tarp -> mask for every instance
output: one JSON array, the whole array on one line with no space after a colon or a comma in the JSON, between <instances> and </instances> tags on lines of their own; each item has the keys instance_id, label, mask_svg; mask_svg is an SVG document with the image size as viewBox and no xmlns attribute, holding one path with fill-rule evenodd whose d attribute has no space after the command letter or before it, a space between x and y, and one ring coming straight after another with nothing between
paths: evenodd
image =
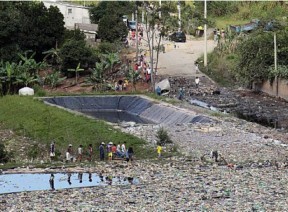
<instances>
[{"instance_id":1,"label":"tarp","mask_svg":"<svg viewBox=\"0 0 288 212\"><path fill-rule=\"evenodd\" d=\"M19 95L31 95L29 96L34 95L34 89L28 87L24 87L24 88L19 89Z\"/></svg>"},{"instance_id":2,"label":"tarp","mask_svg":"<svg viewBox=\"0 0 288 212\"><path fill-rule=\"evenodd\" d=\"M214 121L209 117L196 115L193 111L188 111L174 107L154 103L148 99L137 96L130 96L81 96L60 97L44 98L44 101L51 104L56 105L87 114L87 112L95 112L116 111L120 112L123 111L132 115L138 116L149 123L160 124L164 124L192 123L199 122L203 123L212 122Z\"/></svg>"}]
</instances>

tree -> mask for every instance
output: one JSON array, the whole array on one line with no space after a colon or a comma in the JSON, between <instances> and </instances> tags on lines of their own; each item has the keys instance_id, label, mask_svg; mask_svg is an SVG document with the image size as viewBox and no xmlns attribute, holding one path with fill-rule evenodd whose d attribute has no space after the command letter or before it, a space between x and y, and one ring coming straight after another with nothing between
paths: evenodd
<instances>
[{"instance_id":1,"label":"tree","mask_svg":"<svg viewBox=\"0 0 288 212\"><path fill-rule=\"evenodd\" d=\"M251 83L255 80L261 80L268 79L270 75L268 70L270 66L274 65L274 42L273 36L274 32L263 32L263 29L260 29L251 34L239 44L237 53L239 56L238 69L237 73L238 79L247 83ZM277 40L277 52L278 64L286 66L288 65L287 61L288 53L288 33L286 29L281 29L276 32Z\"/></svg>"},{"instance_id":2,"label":"tree","mask_svg":"<svg viewBox=\"0 0 288 212\"><path fill-rule=\"evenodd\" d=\"M170 16L170 11L173 10L173 2L167 2L160 7L158 4L153 3L147 4L147 2L143 3L143 8L145 12L145 21L146 27L145 25L147 41L149 52L150 57L151 77L152 89L155 90L154 73L155 75L154 66L154 50L156 50L156 71L157 69L160 50L163 48L160 48L162 38L168 35L168 31L170 30L169 25L167 27L166 21L169 20ZM161 17L159 17L159 11L161 11ZM155 44L155 39L156 35L157 37L156 43Z\"/></svg>"},{"instance_id":3,"label":"tree","mask_svg":"<svg viewBox=\"0 0 288 212\"><path fill-rule=\"evenodd\" d=\"M104 41L111 42L115 42L116 40L120 40L119 41L126 37L128 33L128 30L121 18L114 14L109 15L111 16L105 16L100 20L99 25L98 34L100 39Z\"/></svg>"},{"instance_id":4,"label":"tree","mask_svg":"<svg viewBox=\"0 0 288 212\"><path fill-rule=\"evenodd\" d=\"M92 7L89 11L91 20L92 23L96 23L99 24L98 34L101 39L102 40L110 42L113 42L117 40L121 40L125 37L127 36L128 31L127 26L124 24L123 19L123 15L132 13L132 12L134 8L130 2L124 1L104 1L99 3L96 7Z\"/></svg>"},{"instance_id":5,"label":"tree","mask_svg":"<svg viewBox=\"0 0 288 212\"><path fill-rule=\"evenodd\" d=\"M122 19L123 15L131 14L133 11L133 4L132 2L124 1L101 1L99 4L93 7L90 7L89 11L90 19L92 23L99 24L101 19L106 16L108 16L108 17L112 14L114 14L120 18Z\"/></svg>"},{"instance_id":6,"label":"tree","mask_svg":"<svg viewBox=\"0 0 288 212\"><path fill-rule=\"evenodd\" d=\"M41 53L56 46L57 42L61 39L64 33L64 18L57 7L51 7L48 9L44 6L43 2L0 2L0 26L1 30L0 35L0 59L11 60L17 61L17 53L22 53L27 50L31 50L36 53L35 58L37 61L42 60L43 56Z\"/></svg>"},{"instance_id":7,"label":"tree","mask_svg":"<svg viewBox=\"0 0 288 212\"><path fill-rule=\"evenodd\" d=\"M77 41L84 41L86 37L84 33L85 32L81 32L80 29L68 30L70 29L65 29L64 37L63 40L64 42L68 40L72 40L70 39Z\"/></svg>"},{"instance_id":8,"label":"tree","mask_svg":"<svg viewBox=\"0 0 288 212\"><path fill-rule=\"evenodd\" d=\"M64 18L57 7L52 6L48 9L45 7L43 2L29 2L21 5L20 9L22 18L21 24L21 28L19 30L19 44L21 49L26 50L31 50L36 53L35 58L37 60L42 60L43 57L42 52L46 51L52 48L57 46L57 42L61 39L64 34Z\"/></svg>"},{"instance_id":9,"label":"tree","mask_svg":"<svg viewBox=\"0 0 288 212\"><path fill-rule=\"evenodd\" d=\"M59 55L62 61L61 64L62 71L66 72L68 68L69 69L72 69L76 67L80 62L83 68L87 68L94 65L97 60L97 58L90 47L87 47L85 41L81 41L69 40L68 41L64 43L64 44L60 50Z\"/></svg>"}]
</instances>

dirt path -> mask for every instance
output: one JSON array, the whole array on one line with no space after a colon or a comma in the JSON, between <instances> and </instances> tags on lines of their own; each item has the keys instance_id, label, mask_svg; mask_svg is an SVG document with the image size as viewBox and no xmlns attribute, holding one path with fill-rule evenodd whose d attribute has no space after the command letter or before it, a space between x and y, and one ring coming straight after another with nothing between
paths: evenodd
<instances>
[{"instance_id":1,"label":"dirt path","mask_svg":"<svg viewBox=\"0 0 288 212\"><path fill-rule=\"evenodd\" d=\"M196 72L194 63L204 52L204 40L202 39L200 40L189 40L185 43L176 43L176 48L174 48L174 43L170 42L166 44L166 53L160 53L159 58L158 75L181 76L185 77L189 76L196 77ZM212 52L216 45L214 44L213 40L207 40L207 51ZM199 74L204 75L203 72Z\"/></svg>"}]
</instances>

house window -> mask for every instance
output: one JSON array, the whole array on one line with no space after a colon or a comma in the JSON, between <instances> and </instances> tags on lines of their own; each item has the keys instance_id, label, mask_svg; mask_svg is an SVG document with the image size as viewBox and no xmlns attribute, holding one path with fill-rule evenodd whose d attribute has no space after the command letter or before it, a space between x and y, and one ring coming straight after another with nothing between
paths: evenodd
<instances>
[{"instance_id":1,"label":"house window","mask_svg":"<svg viewBox=\"0 0 288 212\"><path fill-rule=\"evenodd\" d=\"M70 7L68 10L68 14L72 14L72 9Z\"/></svg>"}]
</instances>

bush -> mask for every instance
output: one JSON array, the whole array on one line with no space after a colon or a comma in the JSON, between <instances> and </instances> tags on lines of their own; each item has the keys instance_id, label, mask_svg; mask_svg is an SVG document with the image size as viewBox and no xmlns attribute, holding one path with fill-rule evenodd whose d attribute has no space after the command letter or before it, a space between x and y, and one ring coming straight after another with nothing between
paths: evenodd
<instances>
[{"instance_id":1,"label":"bush","mask_svg":"<svg viewBox=\"0 0 288 212\"><path fill-rule=\"evenodd\" d=\"M171 139L166 130L162 127L157 131L157 136L156 134L157 140L157 145L166 146L164 145L169 144L173 143Z\"/></svg>"},{"instance_id":2,"label":"bush","mask_svg":"<svg viewBox=\"0 0 288 212\"><path fill-rule=\"evenodd\" d=\"M102 42L98 45L98 48L97 48L100 53L114 53L118 52L119 48L118 49L119 44L116 43Z\"/></svg>"},{"instance_id":3,"label":"bush","mask_svg":"<svg viewBox=\"0 0 288 212\"><path fill-rule=\"evenodd\" d=\"M45 90L40 86L38 85L34 85L33 87L35 95L41 97L48 95L47 94Z\"/></svg>"},{"instance_id":4,"label":"bush","mask_svg":"<svg viewBox=\"0 0 288 212\"><path fill-rule=\"evenodd\" d=\"M33 160L36 159L39 154L40 150L38 145L36 144L34 144L28 152L28 157Z\"/></svg>"}]
</instances>

